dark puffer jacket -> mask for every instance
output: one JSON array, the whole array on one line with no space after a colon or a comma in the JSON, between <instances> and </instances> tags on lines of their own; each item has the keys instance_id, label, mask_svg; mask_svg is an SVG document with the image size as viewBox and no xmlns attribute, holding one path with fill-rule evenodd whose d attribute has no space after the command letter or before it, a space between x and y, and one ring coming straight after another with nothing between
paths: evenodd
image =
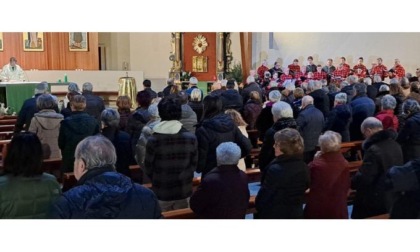
<instances>
[{"instance_id":1,"label":"dark puffer jacket","mask_svg":"<svg viewBox=\"0 0 420 252\"><path fill-rule=\"evenodd\" d=\"M287 128L290 128L297 129L297 124L294 118L281 118L274 123L270 129L268 129L265 135L262 147L259 156L258 160L260 171L261 169L261 182L263 182L268 164L275 158L275 153L273 148L274 142L274 136L277 131Z\"/></svg>"},{"instance_id":2,"label":"dark puffer jacket","mask_svg":"<svg viewBox=\"0 0 420 252\"><path fill-rule=\"evenodd\" d=\"M74 154L77 144L86 137L94 135L99 133L99 126L95 118L89 115L85 112L80 112L74 111L72 115L68 117L61 121L61 123L58 140L58 145L61 150L63 163L63 172L69 172L73 171L74 158Z\"/></svg>"},{"instance_id":3,"label":"dark puffer jacket","mask_svg":"<svg viewBox=\"0 0 420 252\"><path fill-rule=\"evenodd\" d=\"M252 147L250 140L242 134L229 115L225 114L219 114L209 119L205 119L197 129L196 131L196 135L198 142L198 148L199 152L197 172L202 172L202 177L212 169L217 166L216 155L216 149L218 145L224 142L235 142L241 149L241 157L244 157L249 154Z\"/></svg>"},{"instance_id":4,"label":"dark puffer jacket","mask_svg":"<svg viewBox=\"0 0 420 252\"><path fill-rule=\"evenodd\" d=\"M390 169L387 174L386 184L388 190L392 190L394 194L394 201L391 209L390 216L391 219L409 219L420 218L420 159L416 159L409 162L402 166L395 166Z\"/></svg>"},{"instance_id":5,"label":"dark puffer jacket","mask_svg":"<svg viewBox=\"0 0 420 252\"><path fill-rule=\"evenodd\" d=\"M420 112L416 112L409 115L405 121L404 125L400 129L400 131L397 138L397 142L401 145L403 151L404 157L404 163L409 161L420 157Z\"/></svg>"},{"instance_id":6,"label":"dark puffer jacket","mask_svg":"<svg viewBox=\"0 0 420 252\"><path fill-rule=\"evenodd\" d=\"M375 133L364 142L362 146L365 153L363 159L363 164L355 176L353 176L351 183L351 188L357 190L352 213L352 219L366 218L377 215L388 213L392 203L392 197L391 193L385 191L385 176L387 172L392 166L401 165L403 164L403 156L400 145L394 140L396 133L392 130L382 130Z\"/></svg>"},{"instance_id":7,"label":"dark puffer jacket","mask_svg":"<svg viewBox=\"0 0 420 252\"><path fill-rule=\"evenodd\" d=\"M133 183L128 177L114 171L113 167L98 167L90 170L82 176L75 187L66 192L55 201L49 213L49 218L72 219L152 219L161 218L161 211L156 197L152 191L138 184Z\"/></svg>"},{"instance_id":8,"label":"dark puffer jacket","mask_svg":"<svg viewBox=\"0 0 420 252\"><path fill-rule=\"evenodd\" d=\"M349 127L352 119L352 115L350 107L347 105L338 105L332 109L329 113L327 118L326 119L325 125L323 131L331 130L336 132L340 134L342 137L342 142L349 142L350 138Z\"/></svg>"},{"instance_id":9,"label":"dark puffer jacket","mask_svg":"<svg viewBox=\"0 0 420 252\"><path fill-rule=\"evenodd\" d=\"M256 198L257 218L270 219L292 219L303 218L303 204L305 195L305 191L309 188L310 182L309 171L307 165L303 162L303 157L298 155L294 156L282 155L273 160L268 167L266 177Z\"/></svg>"},{"instance_id":10,"label":"dark puffer jacket","mask_svg":"<svg viewBox=\"0 0 420 252\"><path fill-rule=\"evenodd\" d=\"M150 113L148 112L148 108L146 108L138 107L129 117L127 123L127 125L125 131L130 135L132 147L133 152L135 150L135 146L141 133L142 129L146 123L150 120Z\"/></svg>"},{"instance_id":11,"label":"dark puffer jacket","mask_svg":"<svg viewBox=\"0 0 420 252\"><path fill-rule=\"evenodd\" d=\"M0 219L32 219L45 218L50 206L52 202L60 196L61 192L60 186L54 176L50 174L43 173L42 175L32 177L28 177L8 175L0 176Z\"/></svg>"}]
</instances>

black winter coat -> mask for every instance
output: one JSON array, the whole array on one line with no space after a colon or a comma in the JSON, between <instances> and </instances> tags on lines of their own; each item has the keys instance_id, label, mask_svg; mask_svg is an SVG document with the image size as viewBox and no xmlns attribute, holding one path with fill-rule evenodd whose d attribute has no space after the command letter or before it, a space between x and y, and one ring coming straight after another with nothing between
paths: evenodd
<instances>
[{"instance_id":1,"label":"black winter coat","mask_svg":"<svg viewBox=\"0 0 420 252\"><path fill-rule=\"evenodd\" d=\"M256 198L257 218L266 219L294 219L303 218L303 205L305 196L305 192L309 187L310 183L310 179L308 167L304 162L302 156L295 156L281 155L271 162L268 168L265 180L264 180Z\"/></svg>"},{"instance_id":2,"label":"black winter coat","mask_svg":"<svg viewBox=\"0 0 420 252\"><path fill-rule=\"evenodd\" d=\"M83 95L86 99L86 105L85 112L92 116L97 120L98 124L99 126L100 124L100 119L102 111L106 108L105 107L104 102L102 98L98 96L93 94L93 93L88 91L84 91L83 94Z\"/></svg>"},{"instance_id":3,"label":"black winter coat","mask_svg":"<svg viewBox=\"0 0 420 252\"><path fill-rule=\"evenodd\" d=\"M244 103L241 96L238 91L237 91L233 89L229 89L222 93L220 97L222 98L223 110L232 109L234 109L238 111L238 112L242 112L243 107L243 103Z\"/></svg>"},{"instance_id":4,"label":"black winter coat","mask_svg":"<svg viewBox=\"0 0 420 252\"><path fill-rule=\"evenodd\" d=\"M330 103L328 95L321 89L319 89L310 93L309 95L313 97L314 101L314 106L322 112L324 116L324 118L326 118L330 110Z\"/></svg>"},{"instance_id":5,"label":"black winter coat","mask_svg":"<svg viewBox=\"0 0 420 252\"><path fill-rule=\"evenodd\" d=\"M257 119L256 123L256 127L259 133L259 137L262 142L263 140L266 132L274 123L273 119L273 115L271 111L271 110L274 103L271 102L267 103L265 108L262 109Z\"/></svg>"},{"instance_id":6,"label":"black winter coat","mask_svg":"<svg viewBox=\"0 0 420 252\"><path fill-rule=\"evenodd\" d=\"M394 201L391 209L390 216L391 219L411 219L420 218L420 159L416 159L409 162L402 166L395 166L391 168L388 172L386 176L387 177L386 182L387 189L391 190L394 194Z\"/></svg>"},{"instance_id":7,"label":"black winter coat","mask_svg":"<svg viewBox=\"0 0 420 252\"><path fill-rule=\"evenodd\" d=\"M408 115L403 126L400 130L397 138L397 142L401 145L403 151L404 159L404 163L409 161L420 157L420 112L415 112L415 113Z\"/></svg>"},{"instance_id":8,"label":"black winter coat","mask_svg":"<svg viewBox=\"0 0 420 252\"><path fill-rule=\"evenodd\" d=\"M156 219L162 217L160 207L157 199L154 193L150 190L138 184L133 183L128 177L114 171L113 167L98 167L90 170L80 178L75 187L64 193L53 204L48 218L71 219Z\"/></svg>"},{"instance_id":9,"label":"black winter coat","mask_svg":"<svg viewBox=\"0 0 420 252\"><path fill-rule=\"evenodd\" d=\"M62 171L65 172L72 172L74 163L74 155L77 144L81 141L86 137L95 135L95 134L99 133L99 126L95 118L84 112L74 111L72 115L68 117L61 121L61 122L58 140L58 145L61 150L63 164Z\"/></svg>"},{"instance_id":10,"label":"black winter coat","mask_svg":"<svg viewBox=\"0 0 420 252\"><path fill-rule=\"evenodd\" d=\"M297 129L297 124L294 118L281 118L274 123L271 128L267 130L264 139L258 159L259 166L261 173L261 182L265 181L264 180L268 165L270 164L275 157L275 153L273 148L274 142L274 136L277 131L287 128Z\"/></svg>"},{"instance_id":11,"label":"black winter coat","mask_svg":"<svg viewBox=\"0 0 420 252\"><path fill-rule=\"evenodd\" d=\"M190 199L190 208L197 214L198 218L213 219L244 219L245 217L249 202L250 194L248 187L248 179L246 174L235 165L223 165L213 169L204 177L199 186Z\"/></svg>"},{"instance_id":12,"label":"black winter coat","mask_svg":"<svg viewBox=\"0 0 420 252\"><path fill-rule=\"evenodd\" d=\"M106 127L102 129L102 134L112 142L116 150L117 158L116 165L116 171L121 173L129 177L131 176L129 166L137 163L134 159L134 156L132 151L130 138L129 134L123 131L110 127Z\"/></svg>"},{"instance_id":13,"label":"black winter coat","mask_svg":"<svg viewBox=\"0 0 420 252\"><path fill-rule=\"evenodd\" d=\"M355 96L350 104L350 105L352 112L352 121L350 124L350 135L351 141L362 140L364 138L361 132L360 127L362 123L367 117L371 117L374 116L375 109L375 105L373 101L369 98L368 98L366 94Z\"/></svg>"},{"instance_id":14,"label":"black winter coat","mask_svg":"<svg viewBox=\"0 0 420 252\"><path fill-rule=\"evenodd\" d=\"M403 155L400 145L393 139L396 137L396 133L391 130L382 130L374 134L364 142L362 146L364 151L363 163L362 166L357 173L352 179L351 184L351 188L357 190L352 213L352 219L361 219L387 213L389 212L392 202L392 194L388 192L385 192L385 176L388 170L393 166L403 164Z\"/></svg>"},{"instance_id":15,"label":"black winter coat","mask_svg":"<svg viewBox=\"0 0 420 252\"><path fill-rule=\"evenodd\" d=\"M327 118L326 119L325 125L323 131L331 130L336 132L340 134L342 137L342 142L349 142L350 140L349 126L352 119L352 115L350 107L347 105L338 105L332 109L329 113Z\"/></svg>"},{"instance_id":16,"label":"black winter coat","mask_svg":"<svg viewBox=\"0 0 420 252\"><path fill-rule=\"evenodd\" d=\"M249 154L252 147L250 140L242 134L229 115L225 114L219 114L211 118L203 120L198 127L195 133L198 141L198 152L199 150L197 172L202 172L202 177L212 169L217 166L216 155L216 149L219 144L225 142L235 142L241 149L241 157L244 157Z\"/></svg>"},{"instance_id":17,"label":"black winter coat","mask_svg":"<svg viewBox=\"0 0 420 252\"><path fill-rule=\"evenodd\" d=\"M300 112L298 117L296 121L298 126L299 131L304 141L304 151L307 152L315 150L318 144L318 140L321 133L324 127L324 117L321 111L316 108L312 105L308 105Z\"/></svg>"}]
</instances>

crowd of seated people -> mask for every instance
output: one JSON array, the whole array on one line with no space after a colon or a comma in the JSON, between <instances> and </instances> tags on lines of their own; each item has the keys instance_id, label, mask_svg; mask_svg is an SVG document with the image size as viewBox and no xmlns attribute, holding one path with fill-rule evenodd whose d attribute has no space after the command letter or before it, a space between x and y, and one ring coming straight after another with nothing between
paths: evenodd
<instances>
[{"instance_id":1,"label":"crowd of seated people","mask_svg":"<svg viewBox=\"0 0 420 252\"><path fill-rule=\"evenodd\" d=\"M245 218L250 195L245 171L254 164L245 159L255 147L259 148L258 162L254 163L261 173L260 188L255 198L256 218L348 218L347 199L351 191L355 191L351 219L367 218L388 213L391 218L420 218L419 164L420 152L420 95L418 79L407 74L397 58L390 71L378 57L377 64L370 69L363 65L363 57L359 58L358 64L351 68L343 56L337 69L330 58L324 67L315 64L312 57L308 57L308 66L300 66L298 60L283 69L277 61L270 70L265 62L256 72L252 71L243 85L239 85L232 79L215 82L212 92L206 95L197 85L197 77L191 78L191 87L186 91L180 90L172 78L167 81L168 86L161 92L153 92L150 80L144 80L144 90L138 92L136 99L138 107L132 112L130 97L117 97L117 109L105 108L102 98L94 96L92 83L84 83L81 94L75 82L69 85L69 106L57 114L55 99L40 85L36 91L36 96L26 103L19 117L17 128L35 133L16 133L9 147L0 181L0 196L7 193L10 198L7 202L0 202L0 218L162 218L161 212L191 208L198 218ZM41 170L43 158L62 158L61 173L73 172L77 182L68 192L62 192L55 179ZM351 177L347 165L357 158L352 154L343 155L340 151L341 144L350 141L364 141L361 148L363 154L359 170ZM133 182L130 166L137 164L144 174L142 178ZM26 190L24 199L31 202L31 206L22 203L20 198L12 198L28 188L40 187L46 190ZM201 176L201 184L195 190L192 182L196 172ZM38 152L23 148L26 143L40 146ZM255 131L259 141L250 140L250 131ZM151 183L151 191L141 184ZM36 157L36 166L30 164Z\"/></svg>"}]
</instances>

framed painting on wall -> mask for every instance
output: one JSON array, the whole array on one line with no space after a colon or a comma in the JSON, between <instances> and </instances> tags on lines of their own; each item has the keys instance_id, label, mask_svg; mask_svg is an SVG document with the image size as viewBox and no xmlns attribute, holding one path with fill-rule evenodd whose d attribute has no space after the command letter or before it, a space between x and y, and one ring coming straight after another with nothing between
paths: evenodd
<instances>
[{"instance_id":1,"label":"framed painting on wall","mask_svg":"<svg viewBox=\"0 0 420 252\"><path fill-rule=\"evenodd\" d=\"M0 51L3 51L3 34L4 33L0 32Z\"/></svg>"},{"instance_id":2,"label":"framed painting on wall","mask_svg":"<svg viewBox=\"0 0 420 252\"><path fill-rule=\"evenodd\" d=\"M69 35L69 50L72 51L88 51L88 33L86 32L70 32Z\"/></svg>"},{"instance_id":3,"label":"framed painting on wall","mask_svg":"<svg viewBox=\"0 0 420 252\"><path fill-rule=\"evenodd\" d=\"M23 47L24 51L44 51L44 41L43 32L24 32L23 35Z\"/></svg>"}]
</instances>

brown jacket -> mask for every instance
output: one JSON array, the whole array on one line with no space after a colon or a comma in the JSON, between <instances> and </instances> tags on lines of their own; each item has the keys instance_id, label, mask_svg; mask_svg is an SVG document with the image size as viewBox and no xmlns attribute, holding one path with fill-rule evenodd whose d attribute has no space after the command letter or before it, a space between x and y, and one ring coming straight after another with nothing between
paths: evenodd
<instances>
[{"instance_id":1,"label":"brown jacket","mask_svg":"<svg viewBox=\"0 0 420 252\"><path fill-rule=\"evenodd\" d=\"M57 113L53 110L45 109L34 115L30 124L29 131L36 133L42 143L44 155L44 159L49 158L61 158L61 154L60 150L58 146L58 138L60 126L60 122L64 119L63 115Z\"/></svg>"}]
</instances>

